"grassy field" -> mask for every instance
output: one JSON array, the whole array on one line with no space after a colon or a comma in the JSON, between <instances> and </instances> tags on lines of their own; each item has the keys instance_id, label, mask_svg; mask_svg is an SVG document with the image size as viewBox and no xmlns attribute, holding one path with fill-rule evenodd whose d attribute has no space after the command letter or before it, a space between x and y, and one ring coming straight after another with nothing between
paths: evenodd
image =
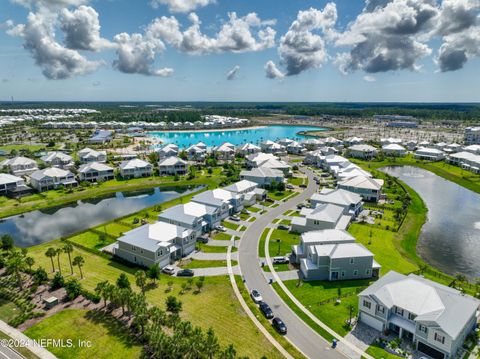
<instances>
[{"instance_id":1,"label":"grassy field","mask_svg":"<svg viewBox=\"0 0 480 359\"><path fill-rule=\"evenodd\" d=\"M292 294L318 318L339 334L343 336L347 334L349 329L345 322L350 318L350 307L352 307L352 317L356 316L358 309L358 298L356 294L363 288L367 287L371 281L369 280L345 281L332 282L324 281L317 281L303 282L297 287L298 281L294 280L292 281L284 281L284 283ZM323 301L337 298L339 287L342 295L352 294L341 299L341 303L337 304L335 300L325 304L319 304Z\"/></svg>"},{"instance_id":2,"label":"grassy field","mask_svg":"<svg viewBox=\"0 0 480 359\"><path fill-rule=\"evenodd\" d=\"M17 151L18 152L22 150L30 151L31 152L35 152L44 149L46 149L46 146L42 144L38 145L29 145L22 144L18 145L6 145L0 146L0 150L9 153L13 150Z\"/></svg>"},{"instance_id":3,"label":"grassy field","mask_svg":"<svg viewBox=\"0 0 480 359\"><path fill-rule=\"evenodd\" d=\"M197 247L203 252L208 253L226 253L228 248L227 246L210 246L205 244L199 243L197 243ZM232 252L236 250L236 248L232 248Z\"/></svg>"},{"instance_id":4,"label":"grassy field","mask_svg":"<svg viewBox=\"0 0 480 359\"><path fill-rule=\"evenodd\" d=\"M182 317L203 328L213 327L223 345L233 343L240 354L256 358L259 352L271 358L275 352L270 344L256 329L241 308L235 297L227 276L206 277L204 286L200 294L194 294L193 290L181 295L181 284L187 279L162 275L155 288L147 292L147 299L149 303L156 305L163 306L167 295L178 295L183 303ZM135 288L134 273L140 268L127 266L107 258L76 248L71 256L80 255L85 258L85 264L83 268L84 278L81 282L86 289L93 290L98 283L105 280L114 282L121 273L125 273ZM36 265L44 267L51 276L51 261L44 254L48 247L57 247L63 245L60 240L51 242L29 248L29 255L35 259ZM67 279L71 277L68 257L62 253L60 260L62 271ZM78 268L74 267L73 277L80 278ZM173 290L168 292L168 283L173 281ZM212 248L220 248L225 252L227 247L208 247ZM237 333L242 333L241 337Z\"/></svg>"},{"instance_id":5,"label":"grassy field","mask_svg":"<svg viewBox=\"0 0 480 359\"><path fill-rule=\"evenodd\" d=\"M265 240L269 230L267 227L262 233L262 234L259 241L258 247L259 257L265 257Z\"/></svg>"},{"instance_id":6,"label":"grassy field","mask_svg":"<svg viewBox=\"0 0 480 359\"><path fill-rule=\"evenodd\" d=\"M227 265L227 261L225 260L200 260L190 259L185 262L185 264L179 263L179 267L190 269L201 268L222 267L226 267ZM232 266L237 265L237 261L232 261Z\"/></svg>"},{"instance_id":7,"label":"grassy field","mask_svg":"<svg viewBox=\"0 0 480 359\"><path fill-rule=\"evenodd\" d=\"M29 350L27 348L20 346L16 347L12 347L12 349L13 349L23 356L26 359L39 359L38 357ZM0 332L0 339L12 339L12 338L2 332Z\"/></svg>"},{"instance_id":8,"label":"grassy field","mask_svg":"<svg viewBox=\"0 0 480 359\"><path fill-rule=\"evenodd\" d=\"M246 208L248 211L256 213L261 211L261 209L256 207L251 206L253 207L248 207Z\"/></svg>"},{"instance_id":9,"label":"grassy field","mask_svg":"<svg viewBox=\"0 0 480 359\"><path fill-rule=\"evenodd\" d=\"M240 225L226 221L222 221L221 225L223 225L225 227L235 231L236 229L237 231Z\"/></svg>"},{"instance_id":10,"label":"grassy field","mask_svg":"<svg viewBox=\"0 0 480 359\"><path fill-rule=\"evenodd\" d=\"M215 240L231 240L232 235L223 232L219 232L215 234L211 237Z\"/></svg>"},{"instance_id":11,"label":"grassy field","mask_svg":"<svg viewBox=\"0 0 480 359\"><path fill-rule=\"evenodd\" d=\"M280 255L284 255L291 252L291 246L295 245L300 243L300 235L291 233L285 230L274 229L270 237L269 244L269 253L271 257ZM280 243L276 242L280 239Z\"/></svg>"},{"instance_id":12,"label":"grassy field","mask_svg":"<svg viewBox=\"0 0 480 359\"><path fill-rule=\"evenodd\" d=\"M126 180L115 180L107 181L97 185L93 185L89 187L78 187L70 192L62 189L49 191L38 193L18 199L9 199L5 197L0 197L0 205L2 208L0 215L1 218L29 211L58 206L84 199L98 198L113 193L121 191L130 191L151 188L159 186L164 188L171 187L171 188L178 187L206 185L210 188L217 188L219 183L223 181L224 177L220 175L209 175L205 176L199 176L193 179L189 180L185 178L175 181L173 177L157 177L141 178Z\"/></svg>"},{"instance_id":13,"label":"grassy field","mask_svg":"<svg viewBox=\"0 0 480 359\"><path fill-rule=\"evenodd\" d=\"M281 191L269 191L267 194L268 197L273 200L281 200L286 197L292 194L294 192L289 190L288 190L280 192Z\"/></svg>"},{"instance_id":14,"label":"grassy field","mask_svg":"<svg viewBox=\"0 0 480 359\"><path fill-rule=\"evenodd\" d=\"M375 358L392 359L398 359L399 357L400 356L393 355L386 351L377 344L372 344L365 352L369 354Z\"/></svg>"},{"instance_id":15,"label":"grassy field","mask_svg":"<svg viewBox=\"0 0 480 359\"><path fill-rule=\"evenodd\" d=\"M25 331L26 335L33 339L51 338L54 339L73 340L73 346L69 348L64 348L51 346L46 348L61 359L74 358L82 359L97 358L140 358L142 350L142 346L135 341L123 324L114 318L103 313L91 311L67 309L43 320ZM78 341L91 341L91 347L83 347L78 345Z\"/></svg>"},{"instance_id":16,"label":"grassy field","mask_svg":"<svg viewBox=\"0 0 480 359\"><path fill-rule=\"evenodd\" d=\"M300 177L291 177L289 178L288 179L288 183L294 185L298 186L304 183L304 179Z\"/></svg>"},{"instance_id":17,"label":"grassy field","mask_svg":"<svg viewBox=\"0 0 480 359\"><path fill-rule=\"evenodd\" d=\"M20 309L12 302L2 299L0 299L0 320L1 320L8 323L11 320L20 312Z\"/></svg>"}]
</instances>

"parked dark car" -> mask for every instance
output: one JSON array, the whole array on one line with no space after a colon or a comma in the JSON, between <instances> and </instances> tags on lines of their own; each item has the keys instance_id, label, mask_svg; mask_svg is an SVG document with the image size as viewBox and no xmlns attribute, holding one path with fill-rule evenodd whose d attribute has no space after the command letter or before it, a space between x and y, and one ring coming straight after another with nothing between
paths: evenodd
<instances>
[{"instance_id":1,"label":"parked dark car","mask_svg":"<svg viewBox=\"0 0 480 359\"><path fill-rule=\"evenodd\" d=\"M263 302L262 301L259 305L260 310L264 315L267 319L271 319L274 317L272 309L271 309L267 303Z\"/></svg>"},{"instance_id":2,"label":"parked dark car","mask_svg":"<svg viewBox=\"0 0 480 359\"><path fill-rule=\"evenodd\" d=\"M209 239L210 238L206 237L201 236L197 238L196 241L199 242L204 243L208 243Z\"/></svg>"},{"instance_id":3,"label":"parked dark car","mask_svg":"<svg viewBox=\"0 0 480 359\"><path fill-rule=\"evenodd\" d=\"M194 271L190 269L184 269L177 272L177 276L184 277L193 277L194 275Z\"/></svg>"},{"instance_id":4,"label":"parked dark car","mask_svg":"<svg viewBox=\"0 0 480 359\"><path fill-rule=\"evenodd\" d=\"M275 317L272 322L272 324L275 329L278 333L283 335L287 334L287 328L283 321L280 318L276 317Z\"/></svg>"},{"instance_id":5,"label":"parked dark car","mask_svg":"<svg viewBox=\"0 0 480 359\"><path fill-rule=\"evenodd\" d=\"M302 188L307 188L307 185L305 184L300 184L299 187Z\"/></svg>"},{"instance_id":6,"label":"parked dark car","mask_svg":"<svg viewBox=\"0 0 480 359\"><path fill-rule=\"evenodd\" d=\"M276 227L280 230L290 230L290 227L287 225L281 224Z\"/></svg>"}]
</instances>

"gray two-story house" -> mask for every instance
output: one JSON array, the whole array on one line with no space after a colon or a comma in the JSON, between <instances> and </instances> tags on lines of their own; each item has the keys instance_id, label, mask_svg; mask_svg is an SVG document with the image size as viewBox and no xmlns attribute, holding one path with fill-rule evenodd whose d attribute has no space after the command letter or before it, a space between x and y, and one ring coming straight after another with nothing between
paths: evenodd
<instances>
[{"instance_id":1,"label":"gray two-story house","mask_svg":"<svg viewBox=\"0 0 480 359\"><path fill-rule=\"evenodd\" d=\"M344 214L348 215L357 216L361 212L363 208L363 204L362 197L358 194L342 189L336 189L322 188L321 192L313 194L310 200L311 205L314 209L318 205L324 204L328 203L333 204L340 206L344 208Z\"/></svg>"},{"instance_id":2,"label":"gray two-story house","mask_svg":"<svg viewBox=\"0 0 480 359\"><path fill-rule=\"evenodd\" d=\"M242 210L244 201L244 194L237 194L220 188L218 189L206 191L194 196L192 199L192 202L196 202L212 207L218 208L220 213L220 220L226 218L226 217Z\"/></svg>"},{"instance_id":3,"label":"gray two-story house","mask_svg":"<svg viewBox=\"0 0 480 359\"><path fill-rule=\"evenodd\" d=\"M115 255L123 259L135 264L146 267L157 265L162 268L187 255L195 249L195 236L192 230L181 227L173 224L162 222L158 222L153 224L147 224L127 232L119 238L113 250Z\"/></svg>"},{"instance_id":4,"label":"gray two-story house","mask_svg":"<svg viewBox=\"0 0 480 359\"><path fill-rule=\"evenodd\" d=\"M392 270L359 294L359 321L360 321L379 331L386 331L397 334L401 339L410 341L416 349L435 359L448 359L457 357L468 334L472 332L478 320L478 314L480 303L477 299L464 294L457 290L426 279L413 274L407 276L396 272Z\"/></svg>"}]
</instances>

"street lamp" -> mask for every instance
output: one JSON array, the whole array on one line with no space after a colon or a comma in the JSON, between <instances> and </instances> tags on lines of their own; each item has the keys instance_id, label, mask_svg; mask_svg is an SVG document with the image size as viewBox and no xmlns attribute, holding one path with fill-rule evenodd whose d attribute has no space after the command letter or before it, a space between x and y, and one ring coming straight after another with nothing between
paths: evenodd
<instances>
[{"instance_id":1,"label":"street lamp","mask_svg":"<svg viewBox=\"0 0 480 359\"><path fill-rule=\"evenodd\" d=\"M280 255L280 249L281 241L280 239L276 239L276 241L278 244L277 256L278 255Z\"/></svg>"}]
</instances>

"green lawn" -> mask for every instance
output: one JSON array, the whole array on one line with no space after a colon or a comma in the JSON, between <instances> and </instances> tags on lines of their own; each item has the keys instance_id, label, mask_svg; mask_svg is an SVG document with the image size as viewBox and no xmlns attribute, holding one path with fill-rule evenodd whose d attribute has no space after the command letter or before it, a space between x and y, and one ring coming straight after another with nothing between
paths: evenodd
<instances>
[{"instance_id":1,"label":"green lawn","mask_svg":"<svg viewBox=\"0 0 480 359\"><path fill-rule=\"evenodd\" d=\"M207 244L197 243L197 247L203 252L208 253L226 253L228 248L227 246L210 246ZM237 248L236 247L232 247L232 252L236 252L237 250ZM237 244L235 245L238 245L238 241Z\"/></svg>"},{"instance_id":2,"label":"green lawn","mask_svg":"<svg viewBox=\"0 0 480 359\"><path fill-rule=\"evenodd\" d=\"M276 272L285 271L291 270L290 269L288 264L274 264L273 267ZM263 268L264 271L266 272L270 272L270 267L266 265Z\"/></svg>"},{"instance_id":3,"label":"green lawn","mask_svg":"<svg viewBox=\"0 0 480 359\"><path fill-rule=\"evenodd\" d=\"M215 240L231 240L232 235L223 232L219 232L215 234L211 237Z\"/></svg>"},{"instance_id":4,"label":"green lawn","mask_svg":"<svg viewBox=\"0 0 480 359\"><path fill-rule=\"evenodd\" d=\"M12 302L2 299L0 299L0 320L1 320L8 323L11 320L18 314L21 312L19 308Z\"/></svg>"},{"instance_id":5,"label":"green lawn","mask_svg":"<svg viewBox=\"0 0 480 359\"><path fill-rule=\"evenodd\" d=\"M393 355L386 351L376 343L373 343L366 351L366 353L369 354L375 358L382 359L380 358L387 359L398 359L399 357L400 356Z\"/></svg>"},{"instance_id":6,"label":"green lawn","mask_svg":"<svg viewBox=\"0 0 480 359\"><path fill-rule=\"evenodd\" d=\"M344 322L349 319L351 305L353 308L352 316L356 316L358 309L358 301L357 292L368 286L371 280L343 281L330 282L326 281L315 281L303 282L297 287L298 280L284 281L284 283L292 294L318 318L339 334L343 336L347 334L349 329ZM319 303L325 300L338 297L338 288L341 288L341 295L353 294L341 299L341 303L337 305L334 300L330 303L324 304Z\"/></svg>"},{"instance_id":7,"label":"green lawn","mask_svg":"<svg viewBox=\"0 0 480 359\"><path fill-rule=\"evenodd\" d=\"M288 179L288 183L294 185L298 186L304 183L304 179L300 177L291 177L289 178Z\"/></svg>"},{"instance_id":8,"label":"green lawn","mask_svg":"<svg viewBox=\"0 0 480 359\"><path fill-rule=\"evenodd\" d=\"M246 208L248 211L256 213L261 211L261 209L256 207L250 206L252 207L248 207Z\"/></svg>"},{"instance_id":9,"label":"green lawn","mask_svg":"<svg viewBox=\"0 0 480 359\"><path fill-rule=\"evenodd\" d=\"M274 229L270 237L269 244L269 253L271 257L280 255L284 255L291 252L291 246L295 245L300 243L300 236L297 234L291 233L285 230ZM276 242L280 239L280 243Z\"/></svg>"},{"instance_id":10,"label":"green lawn","mask_svg":"<svg viewBox=\"0 0 480 359\"><path fill-rule=\"evenodd\" d=\"M261 237L260 238L258 246L259 257L265 257L265 241L268 233L270 229L266 228L262 233Z\"/></svg>"},{"instance_id":11,"label":"green lawn","mask_svg":"<svg viewBox=\"0 0 480 359\"><path fill-rule=\"evenodd\" d=\"M234 230L237 230L239 227L239 225L237 224L225 221L221 221L223 222L221 224L227 228Z\"/></svg>"},{"instance_id":12,"label":"green lawn","mask_svg":"<svg viewBox=\"0 0 480 359\"><path fill-rule=\"evenodd\" d=\"M10 153L10 151L15 150L18 152L22 150L24 150L32 152L36 152L43 149L46 149L46 146L42 144L38 145L32 145L21 144L17 145L6 145L0 146L0 150L2 150L8 153Z\"/></svg>"},{"instance_id":13,"label":"green lawn","mask_svg":"<svg viewBox=\"0 0 480 359\"><path fill-rule=\"evenodd\" d=\"M25 334L33 339L40 339L44 338L61 339L65 340L70 339L74 342L74 346L62 348L53 346L46 348L61 359L72 358L130 358L140 358L142 347L130 334L126 328L116 319L106 314L100 312L81 310L66 309L54 315L43 320L25 331ZM78 345L78 341L91 341L91 347L82 347Z\"/></svg>"},{"instance_id":14,"label":"green lawn","mask_svg":"<svg viewBox=\"0 0 480 359\"><path fill-rule=\"evenodd\" d=\"M235 298L228 276L206 277L204 286L200 294L194 294L192 290L180 295L181 284L188 279L162 275L157 287L147 292L147 299L150 304L163 306L167 295L173 295L180 296L183 303L182 317L203 328L213 327L223 346L233 342L239 354L257 358L258 353L263 353L269 357L279 357L269 343L250 321ZM134 274L139 268L124 265L116 261L75 248L71 258L77 255L84 256L85 264L83 268L84 278L81 282L84 287L89 290L93 290L100 281L108 280L113 283L121 273L125 273L136 290ZM51 261L44 254L48 247L57 247L63 245L60 240L50 242L29 248L29 255L35 259L36 265L44 267L51 277ZM67 255L61 254L60 259L63 274L67 279L71 277ZM206 246L204 247L226 252L227 247L220 247ZM78 268L74 267L73 277L80 278ZM173 289L171 293L167 291L169 281L173 281ZM232 320L224 320L228 317ZM214 312L210 308L215 308ZM242 333L241 337L237 333ZM55 267L57 267L55 258Z\"/></svg>"},{"instance_id":15,"label":"green lawn","mask_svg":"<svg viewBox=\"0 0 480 359\"><path fill-rule=\"evenodd\" d=\"M222 267L226 267L227 265L227 261L225 260L199 260L191 259L186 261L189 262L184 265L182 263L178 264L183 268L191 269L200 268ZM232 261L232 266L237 265L237 261Z\"/></svg>"},{"instance_id":16,"label":"green lawn","mask_svg":"<svg viewBox=\"0 0 480 359\"><path fill-rule=\"evenodd\" d=\"M281 191L269 191L267 194L268 197L273 200L281 200L286 197L292 194L294 192L290 190L288 190L280 192Z\"/></svg>"},{"instance_id":17,"label":"green lawn","mask_svg":"<svg viewBox=\"0 0 480 359\"><path fill-rule=\"evenodd\" d=\"M25 347L21 346L12 347L12 349L13 349L22 355L24 358L29 359L39 359L38 357ZM0 332L0 339L12 339L12 338L2 332Z\"/></svg>"}]
</instances>

